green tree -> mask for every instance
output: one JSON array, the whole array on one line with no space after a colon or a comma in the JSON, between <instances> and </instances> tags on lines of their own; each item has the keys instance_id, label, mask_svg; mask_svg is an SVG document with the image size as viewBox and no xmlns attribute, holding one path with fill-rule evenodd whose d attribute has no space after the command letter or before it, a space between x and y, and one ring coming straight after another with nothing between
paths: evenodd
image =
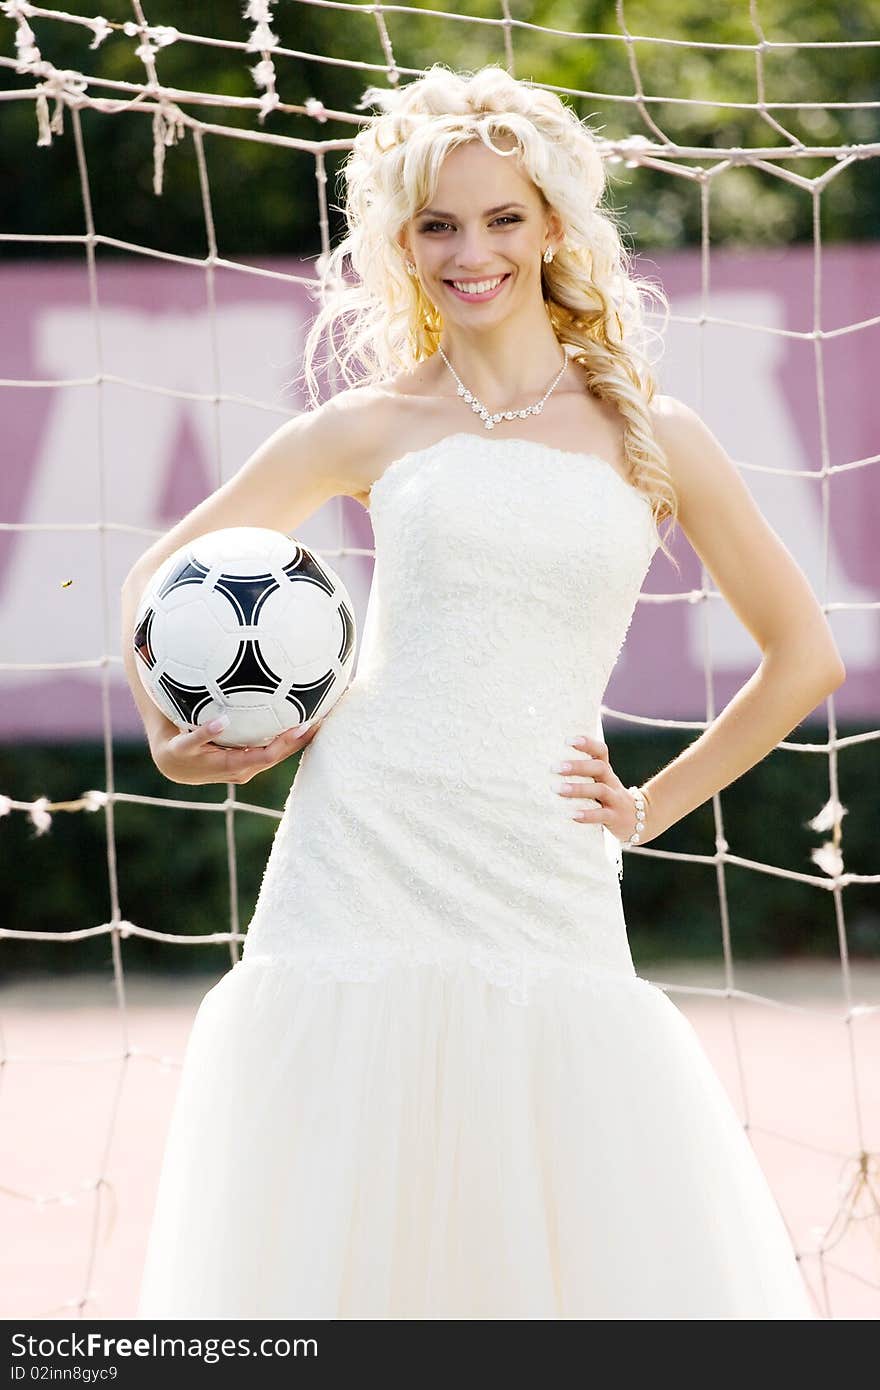
<instances>
[{"instance_id":1,"label":"green tree","mask_svg":"<svg viewBox=\"0 0 880 1390\"><path fill-rule=\"evenodd\" d=\"M765 102L856 103L856 107L757 111L759 75L755 43L856 43L877 38L879 0L856 0L844 10L766 0L757 5L758 31L747 3L711 15L693 0L511 0L513 74L555 87L606 138L638 136L700 150L699 157L662 160L657 170L611 163L609 195L638 246L677 247L698 241L703 219L699 182L687 174L716 167L724 149L865 145L880 139L880 115L866 103L878 101L877 47L771 47L761 55ZM164 192L153 193L152 121L138 109L111 115L87 108L82 114L91 195L98 231L124 241L190 255L206 254L206 229L192 135L165 151ZM290 254L311 257L320 251L318 188L314 155L257 141L208 134L205 140L212 210L221 255ZM279 0L271 23L281 45L304 56L276 58L277 89L284 104L304 108L310 97L354 118L367 85L384 85L386 57L376 16ZM34 100L4 101L0 167L5 193L1 231L28 234L83 233L84 218L70 112L50 147L38 147ZM709 205L712 244L786 244L813 236L810 193L776 174L741 163L712 178ZM508 59L497 0L472 0L440 16L419 11L383 15L402 83L436 60L467 70ZM90 29L39 16L30 20L41 54L58 69L80 71L98 79L142 84L146 71L122 25L133 17L129 0L107 0L100 11L117 28L94 50ZM250 72L262 55L182 39L157 52L158 79L169 87L239 99L260 96ZM825 242L874 238L880 217L880 186L874 160L862 157L831 181L821 200ZM187 114L229 128L314 140L350 140L358 127L352 121L273 110L261 125L256 110L180 101ZM251 32L240 0L152 0L145 10L151 25L175 25L182 33L242 44ZM836 161L833 155L772 161L771 168L814 179ZM331 237L340 232L337 175L345 150L327 154ZM0 68L0 87L32 91L34 78ZM14 59L16 25L1 18L0 53ZM34 243L7 242L2 249L7 258L34 255ZM92 0L69 0L63 12L94 16ZM80 247L40 248L40 254L69 257ZM90 96L113 97L113 90L93 85Z\"/></svg>"}]
</instances>

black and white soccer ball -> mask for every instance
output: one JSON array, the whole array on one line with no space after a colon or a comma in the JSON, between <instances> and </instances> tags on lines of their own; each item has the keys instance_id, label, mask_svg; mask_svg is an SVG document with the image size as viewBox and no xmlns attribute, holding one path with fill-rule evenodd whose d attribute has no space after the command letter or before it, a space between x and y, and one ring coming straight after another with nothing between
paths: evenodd
<instances>
[{"instance_id":1,"label":"black and white soccer ball","mask_svg":"<svg viewBox=\"0 0 880 1390\"><path fill-rule=\"evenodd\" d=\"M193 729L225 713L231 722L213 741L228 747L262 746L288 728L325 715L345 691L354 661L357 628L351 599L339 576L309 548L279 532L257 527L234 527L208 533L176 550L151 577L138 605L134 625L134 650L142 684L161 711L181 729Z\"/></svg>"}]
</instances>

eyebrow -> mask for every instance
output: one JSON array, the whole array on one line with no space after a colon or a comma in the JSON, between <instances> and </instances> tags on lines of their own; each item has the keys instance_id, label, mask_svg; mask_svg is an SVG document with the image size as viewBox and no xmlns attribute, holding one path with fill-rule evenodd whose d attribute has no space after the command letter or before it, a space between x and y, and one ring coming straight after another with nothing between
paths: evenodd
<instances>
[{"instance_id":1,"label":"eyebrow","mask_svg":"<svg viewBox=\"0 0 880 1390\"><path fill-rule=\"evenodd\" d=\"M484 212L483 216L487 217L510 208L518 208L523 210L527 210L524 204L514 202L512 203L506 203L489 209ZM428 208L422 210L421 216L430 215L447 218L454 220L454 214L449 213L436 209Z\"/></svg>"}]
</instances>

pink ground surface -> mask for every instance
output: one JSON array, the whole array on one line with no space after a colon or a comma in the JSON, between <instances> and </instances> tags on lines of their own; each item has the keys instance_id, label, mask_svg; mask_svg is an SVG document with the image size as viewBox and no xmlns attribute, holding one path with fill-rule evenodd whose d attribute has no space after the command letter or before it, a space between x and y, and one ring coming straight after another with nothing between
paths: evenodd
<instances>
[{"instance_id":1,"label":"pink ground surface","mask_svg":"<svg viewBox=\"0 0 880 1390\"><path fill-rule=\"evenodd\" d=\"M198 1003L214 978L170 982L126 976L126 1008L120 1011L111 979L102 976L7 984L0 989L2 1053L9 1061L0 1071L0 1316L6 1319L125 1318L133 1315L166 1129L179 1076L179 1064ZM855 1004L874 1008L846 1024L841 971L822 964L738 967L736 985L769 1001L726 1000L678 991L670 986L721 988L723 982L714 966L682 964L640 972L665 987L691 1022L743 1119L788 1225L821 1318L872 1320L880 1314L880 1182L873 1159L873 1218L865 1189L850 1221L821 1258L817 1252L819 1233L833 1222L859 1150L880 1153L880 963L860 963L853 971Z\"/></svg>"}]
</instances>

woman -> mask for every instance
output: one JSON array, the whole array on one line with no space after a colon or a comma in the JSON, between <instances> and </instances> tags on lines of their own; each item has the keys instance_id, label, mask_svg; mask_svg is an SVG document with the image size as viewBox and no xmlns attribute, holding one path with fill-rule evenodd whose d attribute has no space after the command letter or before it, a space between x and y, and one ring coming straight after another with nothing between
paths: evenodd
<instances>
[{"instance_id":1,"label":"woman","mask_svg":"<svg viewBox=\"0 0 880 1390\"><path fill-rule=\"evenodd\" d=\"M756 508L732 461L695 413L656 391L640 342L642 294L602 198L604 173L592 134L562 102L491 67L463 76L438 65L400 92L367 94L384 109L359 132L347 165L349 234L324 266L328 297L306 340L306 380L323 330L343 325L343 392L282 426L229 481L144 555L125 584L124 650L130 653L132 612L147 576L185 539L234 523L293 531L334 495L357 496L372 514L377 560L356 677L326 719L257 750L214 746L215 724L181 734L143 698L130 654L126 665L157 765L173 782L241 782L305 747L270 856L241 959L205 996L192 1029L165 1154L138 1313L141 1317L496 1318L806 1318L813 1317L783 1221L729 1100L683 1014L633 969L619 893L622 845L647 843L759 761L844 677L841 659L806 579ZM731 605L763 648L761 669L694 745L640 788L626 788L611 764L598 713L665 518L680 521ZM349 254L357 280L337 275Z\"/></svg>"}]
</instances>

